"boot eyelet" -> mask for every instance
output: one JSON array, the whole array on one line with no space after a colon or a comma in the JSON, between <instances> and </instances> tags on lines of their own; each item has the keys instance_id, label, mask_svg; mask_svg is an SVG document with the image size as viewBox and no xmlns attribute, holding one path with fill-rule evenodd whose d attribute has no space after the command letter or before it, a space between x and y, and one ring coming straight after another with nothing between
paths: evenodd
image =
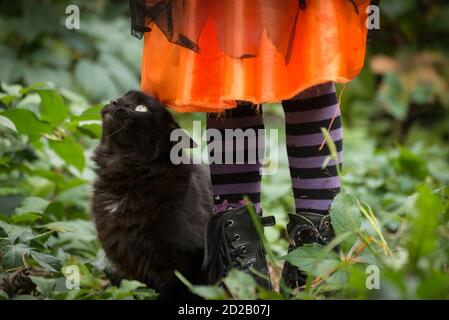
<instances>
[{"instance_id":1,"label":"boot eyelet","mask_svg":"<svg viewBox=\"0 0 449 320\"><path fill-rule=\"evenodd\" d=\"M237 233L238 234L234 234L234 240L239 240L240 239L240 235Z\"/></svg>"},{"instance_id":2,"label":"boot eyelet","mask_svg":"<svg viewBox=\"0 0 449 320\"><path fill-rule=\"evenodd\" d=\"M226 227L229 227L233 225L234 223L234 221L232 220L228 220L226 224Z\"/></svg>"},{"instance_id":3,"label":"boot eyelet","mask_svg":"<svg viewBox=\"0 0 449 320\"><path fill-rule=\"evenodd\" d=\"M253 267L253 264L250 260L247 264L247 265L249 268Z\"/></svg>"},{"instance_id":4,"label":"boot eyelet","mask_svg":"<svg viewBox=\"0 0 449 320\"><path fill-rule=\"evenodd\" d=\"M247 252L246 251L246 246L242 245L240 248L240 249L242 252L243 253Z\"/></svg>"},{"instance_id":5,"label":"boot eyelet","mask_svg":"<svg viewBox=\"0 0 449 320\"><path fill-rule=\"evenodd\" d=\"M327 238L323 238L323 241L326 242L329 240Z\"/></svg>"}]
</instances>

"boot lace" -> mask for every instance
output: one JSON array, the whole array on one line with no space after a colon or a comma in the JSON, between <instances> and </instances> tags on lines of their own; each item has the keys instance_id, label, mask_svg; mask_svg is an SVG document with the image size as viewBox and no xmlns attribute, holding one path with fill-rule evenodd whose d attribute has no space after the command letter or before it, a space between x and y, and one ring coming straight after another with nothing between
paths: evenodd
<instances>
[{"instance_id":1,"label":"boot lace","mask_svg":"<svg viewBox=\"0 0 449 320\"><path fill-rule=\"evenodd\" d=\"M235 247L233 243L241 238L237 232L232 239L228 239L225 232L225 228L233 224L233 220L227 220L226 222L222 215L217 214L212 217L209 222L205 231L205 252L202 266L202 270L206 272L208 280L211 282L215 282L225 276L230 269L237 267L243 269L253 266L251 262L244 265L243 262L246 256L247 248L243 245Z\"/></svg>"}]
</instances>

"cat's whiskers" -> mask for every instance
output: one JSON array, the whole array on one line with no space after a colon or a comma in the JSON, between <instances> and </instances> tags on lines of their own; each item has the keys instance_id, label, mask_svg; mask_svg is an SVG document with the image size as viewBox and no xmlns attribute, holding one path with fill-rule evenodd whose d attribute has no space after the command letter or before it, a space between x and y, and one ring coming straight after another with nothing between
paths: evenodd
<instances>
[{"instance_id":1,"label":"cat's whiskers","mask_svg":"<svg viewBox=\"0 0 449 320\"><path fill-rule=\"evenodd\" d=\"M125 126L127 124L123 124L120 128L108 135L107 136L108 138L116 134L122 130Z\"/></svg>"}]
</instances>

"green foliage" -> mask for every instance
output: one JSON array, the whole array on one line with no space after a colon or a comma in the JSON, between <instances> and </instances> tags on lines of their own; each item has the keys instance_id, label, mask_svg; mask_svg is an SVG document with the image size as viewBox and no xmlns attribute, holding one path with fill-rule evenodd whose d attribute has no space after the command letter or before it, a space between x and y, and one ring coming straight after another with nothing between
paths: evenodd
<instances>
[{"instance_id":1,"label":"green foliage","mask_svg":"<svg viewBox=\"0 0 449 320\"><path fill-rule=\"evenodd\" d=\"M138 77L140 69L140 56L141 42L130 37L129 19L127 15L128 5L122 1L115 1L107 3L103 1L92 1L79 3L82 23L80 30L68 30L65 26L65 8L72 3L66 0L60 1L44 1L24 0L13 2L3 1L0 5L0 71L0 82L30 85L43 80L53 82L59 87L84 94L97 101L119 96L127 90L139 88ZM52 124L62 118L63 108L58 108L59 114L52 114Z\"/></svg>"},{"instance_id":2,"label":"green foliage","mask_svg":"<svg viewBox=\"0 0 449 320\"><path fill-rule=\"evenodd\" d=\"M447 143L449 132L449 64L447 38L449 34L448 18L449 4L443 1L417 0L413 1L381 1L382 28L370 46L366 69L343 92L341 104L345 125L345 159L341 176L344 188L332 205L330 217L337 236L327 247L311 244L288 253L285 232L287 212L293 210L287 156L283 148L279 155L279 169L276 175L263 176L263 206L265 214L276 216L278 224L260 233L269 256L274 283L279 283L281 265L286 260L309 273L308 284L300 291L290 292L293 299L392 299L448 299L449 287L448 263L449 259L449 149ZM29 292L18 295L0 289L0 299L155 299L158 293L135 281L125 279L116 287L108 278L108 265L98 241L90 215L91 185L94 175L90 156L101 135L100 111L103 100L110 99L138 86L141 42L130 37L126 3L120 2L89 1L82 4L82 26L80 31L66 30L61 14L69 1L28 1L0 2L0 281L23 273L32 285ZM234 270L223 280L224 286L194 286L178 272L177 276L194 292L207 299L286 299L280 293L260 289L248 275ZM279 129L280 146L285 140L281 108L277 105L263 106L268 128ZM380 269L380 288L369 290L367 286L370 265ZM79 288L68 289L66 284L72 266L80 270ZM182 125L189 128L192 119L201 119L199 114L175 115ZM336 151L327 131L323 130L324 138L332 153L323 166L336 157Z\"/></svg>"},{"instance_id":3,"label":"green foliage","mask_svg":"<svg viewBox=\"0 0 449 320\"><path fill-rule=\"evenodd\" d=\"M334 251L327 252L324 247L317 244L305 244L304 247L296 249L291 252L286 256L283 259L298 267L299 269L307 272L314 276L320 276L328 274L334 271L340 262L338 255Z\"/></svg>"},{"instance_id":4,"label":"green foliage","mask_svg":"<svg viewBox=\"0 0 449 320\"><path fill-rule=\"evenodd\" d=\"M332 225L337 236L344 235L348 234L349 236L346 240L341 243L341 246L344 251L348 251L352 246L357 238L357 233L360 229L361 223L361 215L359 211L354 204L354 199L347 195L345 190L343 189L335 199L332 205L331 211L330 213L331 217Z\"/></svg>"}]
</instances>

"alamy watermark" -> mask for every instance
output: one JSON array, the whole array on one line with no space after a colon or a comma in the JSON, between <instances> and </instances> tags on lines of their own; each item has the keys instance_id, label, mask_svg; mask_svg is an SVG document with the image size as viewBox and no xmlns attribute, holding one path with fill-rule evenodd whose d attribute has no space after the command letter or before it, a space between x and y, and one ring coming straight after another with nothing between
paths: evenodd
<instances>
[{"instance_id":1,"label":"alamy watermark","mask_svg":"<svg viewBox=\"0 0 449 320\"><path fill-rule=\"evenodd\" d=\"M65 12L68 16L66 18L65 25L67 29L72 30L80 30L80 11L79 6L71 4L67 6ZM378 5L370 5L366 7L366 13L368 16L366 22L366 26L368 30L376 29L376 30L380 29L380 9Z\"/></svg>"},{"instance_id":2,"label":"alamy watermark","mask_svg":"<svg viewBox=\"0 0 449 320\"><path fill-rule=\"evenodd\" d=\"M378 266L374 265L370 265L366 267L365 272L367 275L365 282L365 287L369 290L379 290L380 288L380 270Z\"/></svg>"},{"instance_id":3,"label":"alamy watermark","mask_svg":"<svg viewBox=\"0 0 449 320\"><path fill-rule=\"evenodd\" d=\"M375 5L368 5L366 9L366 14L367 12L368 16L366 20L366 26L368 30L379 30L380 28L380 10L379 6Z\"/></svg>"},{"instance_id":4,"label":"alamy watermark","mask_svg":"<svg viewBox=\"0 0 449 320\"><path fill-rule=\"evenodd\" d=\"M258 129L248 128L224 129L220 130L212 128L207 129L201 132L201 121L193 121L193 134L191 138L183 129L176 129L171 132L170 140L175 143L170 152L170 159L173 164L198 164L202 163L209 164L260 164L262 167L261 175L272 175L276 173L278 169L279 155L279 135L277 129ZM182 150L192 149L192 156L187 158Z\"/></svg>"},{"instance_id":5,"label":"alamy watermark","mask_svg":"<svg viewBox=\"0 0 449 320\"><path fill-rule=\"evenodd\" d=\"M65 267L64 267L62 271L66 279L65 284L66 288L69 290L76 290L80 289L80 271L78 266L76 265L69 265Z\"/></svg>"},{"instance_id":6,"label":"alamy watermark","mask_svg":"<svg viewBox=\"0 0 449 320\"><path fill-rule=\"evenodd\" d=\"M65 24L66 28L70 30L79 30L80 28L80 10L78 6L76 5L69 5L68 7L67 5L65 12L68 16L66 17Z\"/></svg>"}]
</instances>

